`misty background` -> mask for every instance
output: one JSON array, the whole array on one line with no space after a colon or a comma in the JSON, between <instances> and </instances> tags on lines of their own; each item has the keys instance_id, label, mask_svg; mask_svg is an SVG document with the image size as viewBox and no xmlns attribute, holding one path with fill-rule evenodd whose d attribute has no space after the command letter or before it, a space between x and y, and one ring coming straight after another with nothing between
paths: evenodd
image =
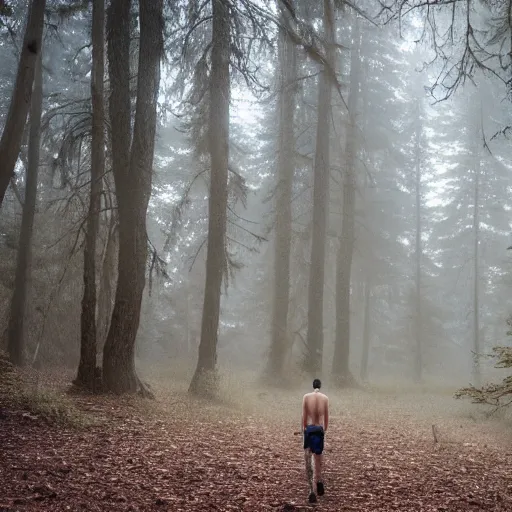
<instances>
[{"instance_id":1,"label":"misty background","mask_svg":"<svg viewBox=\"0 0 512 512\"><path fill-rule=\"evenodd\" d=\"M344 386L359 382L422 382L437 386L455 386L497 379L492 360L474 357L506 342L507 323L511 310L511 202L512 150L506 128L512 113L506 83L493 73L469 72L470 78L455 85L442 81L447 67L427 36L422 38L422 13L412 12L399 28L396 20L377 26L379 8L363 1L356 10L342 3L294 1L296 20L277 2L249 2L232 2L240 33L233 32L229 116L229 166L224 267L216 354L219 368L254 376L268 375L283 383L315 375ZM198 357L204 301L209 211L208 96L202 88L210 75L209 46L212 39L209 2L171 2L164 7L165 27L151 191L147 215L148 251L145 282L134 358L143 375L160 370L191 379ZM24 338L28 362L38 367L78 366L80 355L84 236L89 204L91 153L91 10L88 4L67 13L48 0L43 37L41 143ZM111 166L110 127L106 122L106 158L96 251L98 361L109 329L117 281L118 232L115 187ZM24 197L28 142L26 135L0 214L0 313L6 342ZM6 123L27 16L25 2L9 2L12 10L0 23L0 127ZM132 19L131 60L137 66L137 14ZM492 15L485 6L475 5L473 13L483 21ZM298 42L288 35L283 26L302 36ZM446 10L439 19L449 24L451 13ZM316 61L311 48L318 49L322 58Z\"/></svg>"}]
</instances>

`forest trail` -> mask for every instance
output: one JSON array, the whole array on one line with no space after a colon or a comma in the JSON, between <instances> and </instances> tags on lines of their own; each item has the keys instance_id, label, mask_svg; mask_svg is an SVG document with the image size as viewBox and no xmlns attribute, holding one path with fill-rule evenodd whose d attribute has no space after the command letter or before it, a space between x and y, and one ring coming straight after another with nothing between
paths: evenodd
<instances>
[{"instance_id":1,"label":"forest trail","mask_svg":"<svg viewBox=\"0 0 512 512\"><path fill-rule=\"evenodd\" d=\"M431 397L412 398L407 406L399 397L354 393L332 397L333 422L326 437L325 496L315 505L308 504L300 436L294 436L300 421L300 395L280 395L275 408L268 394L258 393L242 407L209 404L191 399L181 390L149 402L131 398L116 399L112 397L71 397L77 406L95 419L95 424L79 430L48 425L39 419L5 407L0 417L0 510L97 511L306 511L498 511L512 510L512 457L504 427L494 421L475 420L453 406L450 420L428 409ZM438 443L433 443L432 418L437 423ZM290 414L299 403L295 417Z\"/></svg>"}]
</instances>

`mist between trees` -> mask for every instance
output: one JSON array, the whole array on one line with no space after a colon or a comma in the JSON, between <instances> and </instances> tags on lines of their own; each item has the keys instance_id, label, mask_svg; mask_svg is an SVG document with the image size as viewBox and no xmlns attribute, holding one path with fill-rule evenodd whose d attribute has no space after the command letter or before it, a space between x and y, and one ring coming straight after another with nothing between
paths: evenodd
<instances>
[{"instance_id":1,"label":"mist between trees","mask_svg":"<svg viewBox=\"0 0 512 512\"><path fill-rule=\"evenodd\" d=\"M40 367L65 366L77 368L75 384L94 391L150 393L135 369L189 367L190 392L212 396L218 387L219 369L243 370L284 387L315 375L341 387L396 379L440 385L475 385L500 376L489 361L477 356L504 342L511 305L510 254L512 150L510 143L510 23L506 2L458 2L302 0L167 1L162 0L37 1L0 3L0 234L2 341L14 364Z\"/></svg>"}]
</instances>

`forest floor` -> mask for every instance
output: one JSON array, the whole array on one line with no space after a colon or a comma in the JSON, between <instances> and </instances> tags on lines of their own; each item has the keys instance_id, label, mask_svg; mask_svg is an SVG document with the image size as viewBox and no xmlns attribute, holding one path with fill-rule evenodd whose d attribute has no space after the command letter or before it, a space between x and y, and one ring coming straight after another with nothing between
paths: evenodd
<instances>
[{"instance_id":1,"label":"forest floor","mask_svg":"<svg viewBox=\"0 0 512 512\"><path fill-rule=\"evenodd\" d=\"M325 479L326 495L315 505L308 504L301 437L293 433L299 429L302 393L275 393L235 389L225 402L214 404L190 398L184 385L157 385L155 402L136 398L92 397L64 394L64 384L72 376L61 373L58 379L45 375L36 385L41 398L51 388L52 396L74 410L72 424L47 422L44 415L28 412L0 398L0 511L83 511L306 511L508 511L512 510L512 441L510 425L502 419L486 419L475 406L452 399L449 393L441 394L350 391L330 392L331 424L326 436ZM433 425L438 439L434 442Z\"/></svg>"}]
</instances>

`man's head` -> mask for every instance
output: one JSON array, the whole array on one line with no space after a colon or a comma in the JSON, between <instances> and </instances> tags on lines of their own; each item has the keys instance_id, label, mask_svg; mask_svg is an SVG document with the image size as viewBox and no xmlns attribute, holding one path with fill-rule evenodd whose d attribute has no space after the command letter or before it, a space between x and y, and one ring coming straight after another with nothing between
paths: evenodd
<instances>
[{"instance_id":1,"label":"man's head","mask_svg":"<svg viewBox=\"0 0 512 512\"><path fill-rule=\"evenodd\" d=\"M314 379L313 384L313 388L316 389L320 389L321 387L321 381L318 379Z\"/></svg>"}]
</instances>

